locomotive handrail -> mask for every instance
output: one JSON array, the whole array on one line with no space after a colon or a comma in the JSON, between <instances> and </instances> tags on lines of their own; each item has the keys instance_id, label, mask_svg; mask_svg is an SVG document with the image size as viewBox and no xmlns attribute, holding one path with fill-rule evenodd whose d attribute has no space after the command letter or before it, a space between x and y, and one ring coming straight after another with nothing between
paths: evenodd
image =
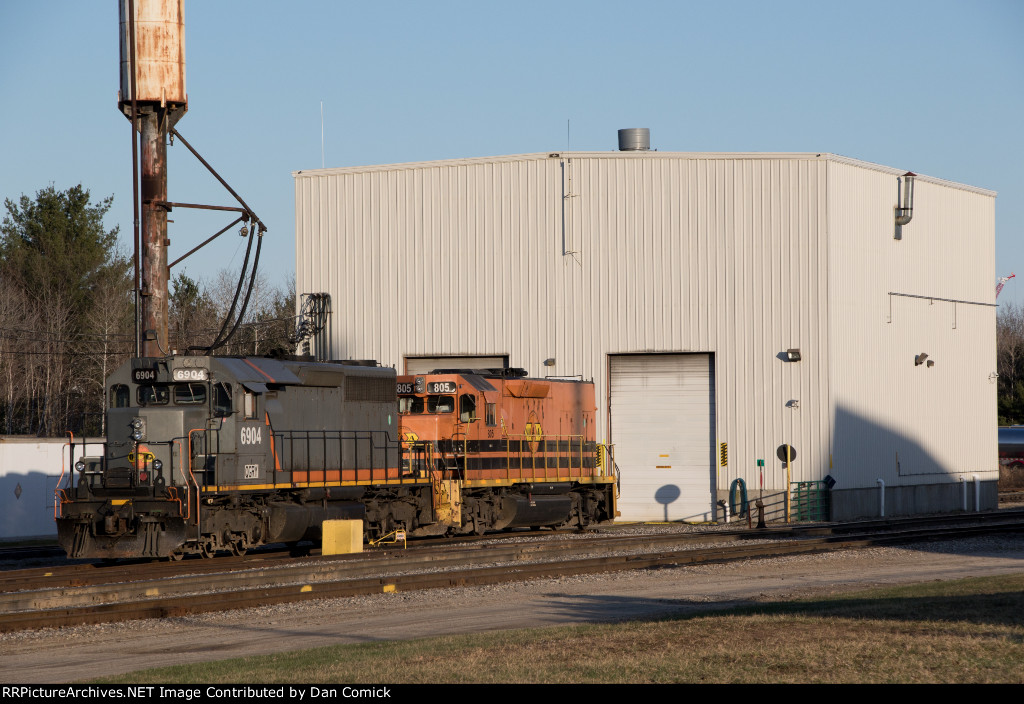
<instances>
[{"instance_id":1,"label":"locomotive handrail","mask_svg":"<svg viewBox=\"0 0 1024 704\"><path fill-rule=\"evenodd\" d=\"M577 439L579 443L578 467L582 476L586 438L580 434L550 434L532 435L503 433L506 443L506 479L511 474L513 457L519 460L519 470L526 469L523 465L523 456L529 454L529 471L536 473L538 469L538 459L542 461L543 477L550 480L550 472L553 468L557 479L561 468L560 458L565 457L569 460L567 468L570 477L574 468L573 461L575 457L574 443ZM524 452L523 447L531 443L537 443L537 451ZM518 442L520 448L516 451L512 450L512 442ZM562 442L566 442L566 450L562 449ZM554 441L554 449L549 445ZM552 468L552 460L556 461Z\"/></svg>"},{"instance_id":2,"label":"locomotive handrail","mask_svg":"<svg viewBox=\"0 0 1024 704\"><path fill-rule=\"evenodd\" d=\"M54 502L54 520L62 516L62 502L60 501L61 485L65 471L64 460L64 456L62 451L61 456L61 473L58 478L55 489ZM69 430L65 433L70 436L70 441L65 445L70 448L69 454L69 458L73 461L74 433ZM73 486L73 469L74 465L72 461L71 466L72 468L69 474L69 483Z\"/></svg>"},{"instance_id":3,"label":"locomotive handrail","mask_svg":"<svg viewBox=\"0 0 1024 704\"><path fill-rule=\"evenodd\" d=\"M192 440L193 433L207 433L207 428L194 428L189 430L188 437L190 450L189 455L188 472L196 491L196 513L195 520L197 528L197 535L201 535L200 524L201 521L200 516L201 512L199 508L201 500L200 493L201 489L199 483L195 478L193 468L194 446ZM186 494L188 509L188 518L192 518L191 511L191 498L186 490ZM207 449L204 436L204 450L209 450Z\"/></svg>"},{"instance_id":4,"label":"locomotive handrail","mask_svg":"<svg viewBox=\"0 0 1024 704\"><path fill-rule=\"evenodd\" d=\"M167 494L172 502L176 501L179 506L178 512L183 518L187 515L182 511L182 503L178 495L174 485L174 477L173 452L172 450L171 457L170 477L171 477L170 485L166 487ZM181 467L183 478L187 483L187 478L184 471L185 464L182 452L181 441L178 437L170 441L178 447L179 463ZM186 487L186 506L189 506L188 501L188 492ZM190 513L190 506L188 510Z\"/></svg>"},{"instance_id":5,"label":"locomotive handrail","mask_svg":"<svg viewBox=\"0 0 1024 704\"><path fill-rule=\"evenodd\" d=\"M363 471L367 472L365 479L373 482L377 468L383 470L384 475L381 479L386 479L390 469L399 470L402 440L392 440L388 431L360 430L280 430L274 431L275 446L295 482L294 472L322 472L324 477L314 482L311 476L306 477L308 483L328 483L328 472L338 471L340 481L345 471L353 471L355 481L361 480ZM361 467L361 450L366 452L369 467ZM347 451L351 451L354 466L348 466L345 460ZM383 452L383 465L378 467L379 456Z\"/></svg>"}]
</instances>

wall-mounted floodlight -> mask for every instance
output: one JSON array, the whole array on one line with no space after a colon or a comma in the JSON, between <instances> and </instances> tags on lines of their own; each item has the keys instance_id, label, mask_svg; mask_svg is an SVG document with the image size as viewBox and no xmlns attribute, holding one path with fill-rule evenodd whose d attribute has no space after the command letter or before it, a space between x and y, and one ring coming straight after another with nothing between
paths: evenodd
<instances>
[{"instance_id":1,"label":"wall-mounted floodlight","mask_svg":"<svg viewBox=\"0 0 1024 704\"><path fill-rule=\"evenodd\" d=\"M928 358L928 354L924 353L920 353L922 354L915 355L914 362L915 366L919 366L924 363ZM935 362L930 362L928 366L932 366Z\"/></svg>"},{"instance_id":2,"label":"wall-mounted floodlight","mask_svg":"<svg viewBox=\"0 0 1024 704\"><path fill-rule=\"evenodd\" d=\"M548 358L543 361L543 365L547 367L551 367L555 365L556 361L555 358Z\"/></svg>"},{"instance_id":3,"label":"wall-mounted floodlight","mask_svg":"<svg viewBox=\"0 0 1024 704\"><path fill-rule=\"evenodd\" d=\"M787 360L791 362L796 362L801 360L801 354L799 348L793 348L786 351Z\"/></svg>"},{"instance_id":4,"label":"wall-mounted floodlight","mask_svg":"<svg viewBox=\"0 0 1024 704\"><path fill-rule=\"evenodd\" d=\"M900 180L898 177L898 201L895 210L895 221L896 225L901 227L907 224L911 221L913 213L913 205L914 183L916 175L912 172L907 172ZM902 181L902 198L900 198L900 193L899 189L900 181Z\"/></svg>"}]
</instances>

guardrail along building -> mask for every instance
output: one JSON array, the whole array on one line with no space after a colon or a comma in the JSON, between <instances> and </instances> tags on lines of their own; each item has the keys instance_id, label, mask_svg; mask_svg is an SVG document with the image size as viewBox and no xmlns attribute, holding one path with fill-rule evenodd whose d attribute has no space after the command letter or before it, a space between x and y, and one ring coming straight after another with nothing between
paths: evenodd
<instances>
[{"instance_id":1,"label":"guardrail along building","mask_svg":"<svg viewBox=\"0 0 1024 704\"><path fill-rule=\"evenodd\" d=\"M621 514L625 520L722 520L722 500L734 513L763 493L770 517L783 517L789 488L791 517L835 519L995 507L997 456L994 260L994 192L826 153L673 153L644 150L642 131L626 131L626 145L614 152L559 152L295 172L298 292L329 292L331 313L311 349L319 359L376 359L410 373L441 367L524 367L534 376L579 376L596 382L598 437L612 443L621 475ZM792 447L788 468L782 446Z\"/></svg>"}]
</instances>

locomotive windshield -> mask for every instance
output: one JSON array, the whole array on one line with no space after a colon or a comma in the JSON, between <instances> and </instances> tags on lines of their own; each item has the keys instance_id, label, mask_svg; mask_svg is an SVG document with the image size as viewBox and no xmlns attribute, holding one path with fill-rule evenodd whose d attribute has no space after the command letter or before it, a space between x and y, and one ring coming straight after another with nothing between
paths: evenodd
<instances>
[{"instance_id":1,"label":"locomotive windshield","mask_svg":"<svg viewBox=\"0 0 1024 704\"><path fill-rule=\"evenodd\" d=\"M419 414L423 413L424 407L424 402L423 398L414 396L399 396L399 414Z\"/></svg>"},{"instance_id":2,"label":"locomotive windshield","mask_svg":"<svg viewBox=\"0 0 1024 704\"><path fill-rule=\"evenodd\" d=\"M455 400L453 396L443 395L430 395L425 397L411 396L399 396L399 414L421 414L425 412L431 414L442 414L453 413L455 409Z\"/></svg>"},{"instance_id":3,"label":"locomotive windshield","mask_svg":"<svg viewBox=\"0 0 1024 704\"><path fill-rule=\"evenodd\" d=\"M453 413L455 406L454 397L443 395L441 396L427 396L427 412L436 414Z\"/></svg>"},{"instance_id":4,"label":"locomotive windshield","mask_svg":"<svg viewBox=\"0 0 1024 704\"><path fill-rule=\"evenodd\" d=\"M137 390L137 401L140 406L165 405L169 403L170 395L168 385L140 385Z\"/></svg>"},{"instance_id":5,"label":"locomotive windshield","mask_svg":"<svg viewBox=\"0 0 1024 704\"><path fill-rule=\"evenodd\" d=\"M140 385L137 389L137 401L139 406L153 406L168 405L173 398L174 405L202 405L206 403L208 394L207 385L202 383L182 383L180 384L154 384ZM127 388L120 385L112 388L111 393L111 407L125 407ZM216 397L223 404L222 394L218 393ZM230 395L227 404L230 414Z\"/></svg>"},{"instance_id":6,"label":"locomotive windshield","mask_svg":"<svg viewBox=\"0 0 1024 704\"><path fill-rule=\"evenodd\" d=\"M110 387L110 408L126 408L130 406L130 391L128 386L124 384L116 384Z\"/></svg>"},{"instance_id":7,"label":"locomotive windshield","mask_svg":"<svg viewBox=\"0 0 1024 704\"><path fill-rule=\"evenodd\" d=\"M177 405L193 405L204 404L206 401L206 385L199 383L188 383L174 385L174 403Z\"/></svg>"}]
</instances>

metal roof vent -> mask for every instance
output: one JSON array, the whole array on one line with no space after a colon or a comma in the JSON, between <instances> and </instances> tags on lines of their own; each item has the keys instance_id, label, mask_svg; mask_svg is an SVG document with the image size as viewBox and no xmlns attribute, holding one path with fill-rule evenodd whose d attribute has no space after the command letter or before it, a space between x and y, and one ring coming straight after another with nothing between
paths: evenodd
<instances>
[{"instance_id":1,"label":"metal roof vent","mask_svg":"<svg viewBox=\"0 0 1024 704\"><path fill-rule=\"evenodd\" d=\"M650 150L650 132L649 128L628 128L628 129L618 129L618 142L620 151L646 151Z\"/></svg>"}]
</instances>

